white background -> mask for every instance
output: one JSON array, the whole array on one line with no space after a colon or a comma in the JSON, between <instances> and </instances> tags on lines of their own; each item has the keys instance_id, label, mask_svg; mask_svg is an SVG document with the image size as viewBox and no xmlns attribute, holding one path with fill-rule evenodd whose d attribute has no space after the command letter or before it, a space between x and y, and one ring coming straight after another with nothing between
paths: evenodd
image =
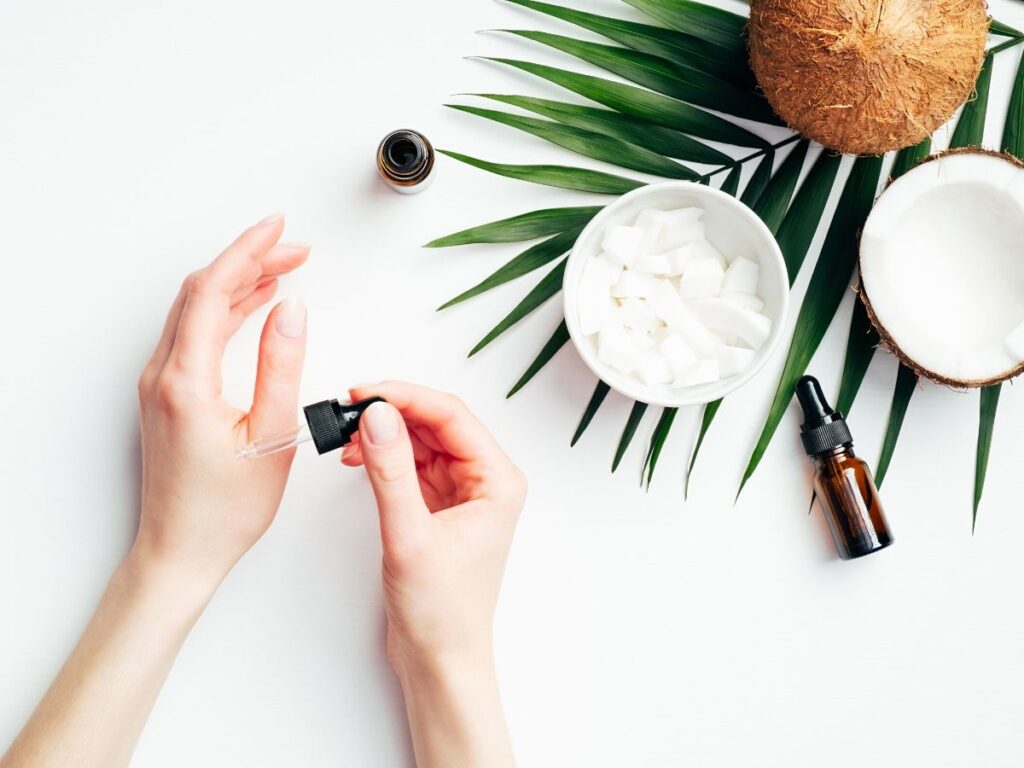
<instances>
[{"instance_id":1,"label":"white background","mask_svg":"<svg viewBox=\"0 0 1024 768\"><path fill-rule=\"evenodd\" d=\"M498 661L510 723L522 766L1020 766L1024 760L1024 634L1020 431L1024 410L1020 388L1004 387L984 502L973 537L970 518L978 397L924 384L915 395L883 495L898 543L885 553L850 563L837 562L818 513L808 517L809 471L798 445L796 413L788 413L758 472L735 506L732 499L780 370L781 357L719 412L685 503L681 483L698 411L680 414L649 495L638 490L639 467L656 414L652 411L616 476L608 468L629 404L612 396L578 447L567 444L595 382L569 347L511 402L502 397L556 326L560 306L553 301L470 362L464 354L537 280L533 275L442 315L432 309L506 261L516 245L422 251L424 241L463 227L549 205L586 203L589 197L501 179L442 158L434 188L412 199L392 194L374 178L373 153L378 140L393 127L419 127L438 145L505 162L577 161L533 138L441 108L452 93L489 90L565 97L553 88L463 56L502 53L567 64L536 46L475 31L504 26L568 30L503 4L455 0L370 3L253 1L48 3L2 0L0 11L0 247L4 266L0 374L0 750L13 737L69 651L134 533L138 488L135 383L182 276L208 260L244 226L278 209L288 214L287 237L314 243L312 261L283 285L309 305L310 346L303 388L304 402L341 394L350 383L398 376L457 391L482 416L531 478L531 493L510 560L498 621ZM363 476L309 452L297 461L278 521L230 577L193 632L151 717L134 764L141 766L402 766L411 761L400 697L384 658L375 513ZM894 359L878 354L850 417L860 453L875 462L895 375ZM227 394L244 404L250 390L260 320L253 319L231 345L225 365ZM835 394L851 307L847 300L811 368ZM997 58L987 139L997 144L1017 53ZM1001 1L992 10L1003 21L1024 27L1024 7ZM595 8L635 14L606 0Z\"/></svg>"}]
</instances>

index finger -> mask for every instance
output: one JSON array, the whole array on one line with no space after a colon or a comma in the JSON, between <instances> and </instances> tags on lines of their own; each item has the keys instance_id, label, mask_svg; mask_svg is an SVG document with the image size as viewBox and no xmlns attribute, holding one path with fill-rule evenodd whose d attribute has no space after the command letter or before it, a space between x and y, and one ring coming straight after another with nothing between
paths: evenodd
<instances>
[{"instance_id":1,"label":"index finger","mask_svg":"<svg viewBox=\"0 0 1024 768\"><path fill-rule=\"evenodd\" d=\"M431 431L444 451L458 459L466 461L509 460L490 432L456 396L426 387L403 382L392 381L356 387L349 391L354 399L360 400L375 396L383 398L395 407L411 425L422 425Z\"/></svg>"}]
</instances>

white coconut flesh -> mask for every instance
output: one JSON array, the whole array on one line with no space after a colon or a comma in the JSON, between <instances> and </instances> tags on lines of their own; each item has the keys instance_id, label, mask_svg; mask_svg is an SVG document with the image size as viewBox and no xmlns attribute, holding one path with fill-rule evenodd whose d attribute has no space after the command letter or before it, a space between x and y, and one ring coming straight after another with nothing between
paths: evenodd
<instances>
[{"instance_id":1,"label":"white coconut flesh","mask_svg":"<svg viewBox=\"0 0 1024 768\"><path fill-rule=\"evenodd\" d=\"M971 153L945 155L917 166L892 183L881 196L867 219L860 244L861 283L882 337L900 357L926 375L948 383L969 386L1000 380L1019 371L1024 359L1024 168L998 154Z\"/></svg>"}]
</instances>

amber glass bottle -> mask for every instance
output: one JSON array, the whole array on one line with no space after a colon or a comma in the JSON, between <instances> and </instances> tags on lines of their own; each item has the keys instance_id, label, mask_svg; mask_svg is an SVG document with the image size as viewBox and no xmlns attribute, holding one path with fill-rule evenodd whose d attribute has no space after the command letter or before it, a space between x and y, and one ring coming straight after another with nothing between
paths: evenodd
<instances>
[{"instance_id":1,"label":"amber glass bottle","mask_svg":"<svg viewBox=\"0 0 1024 768\"><path fill-rule=\"evenodd\" d=\"M852 437L842 414L833 410L825 399L818 381L810 376L805 376L796 384L796 394L803 410L802 440L807 453L815 467L814 487L841 559L853 559L888 547L893 541L870 470L866 464L854 454Z\"/></svg>"}]
</instances>

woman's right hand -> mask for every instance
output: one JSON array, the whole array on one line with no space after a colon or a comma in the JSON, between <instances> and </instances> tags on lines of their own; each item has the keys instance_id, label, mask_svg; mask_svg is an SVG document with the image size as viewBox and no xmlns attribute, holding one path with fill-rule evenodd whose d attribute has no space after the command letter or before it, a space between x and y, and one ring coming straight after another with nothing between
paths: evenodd
<instances>
[{"instance_id":1,"label":"woman's right hand","mask_svg":"<svg viewBox=\"0 0 1024 768\"><path fill-rule=\"evenodd\" d=\"M408 383L388 382L351 389L354 401L379 396L388 402L374 404L362 415L358 437L341 455L347 466L365 465L378 503L383 547L383 583L389 627L388 656L401 676L403 666L490 654L492 621L509 548L526 493L525 476L509 459L488 431L455 396Z\"/></svg>"}]
</instances>

